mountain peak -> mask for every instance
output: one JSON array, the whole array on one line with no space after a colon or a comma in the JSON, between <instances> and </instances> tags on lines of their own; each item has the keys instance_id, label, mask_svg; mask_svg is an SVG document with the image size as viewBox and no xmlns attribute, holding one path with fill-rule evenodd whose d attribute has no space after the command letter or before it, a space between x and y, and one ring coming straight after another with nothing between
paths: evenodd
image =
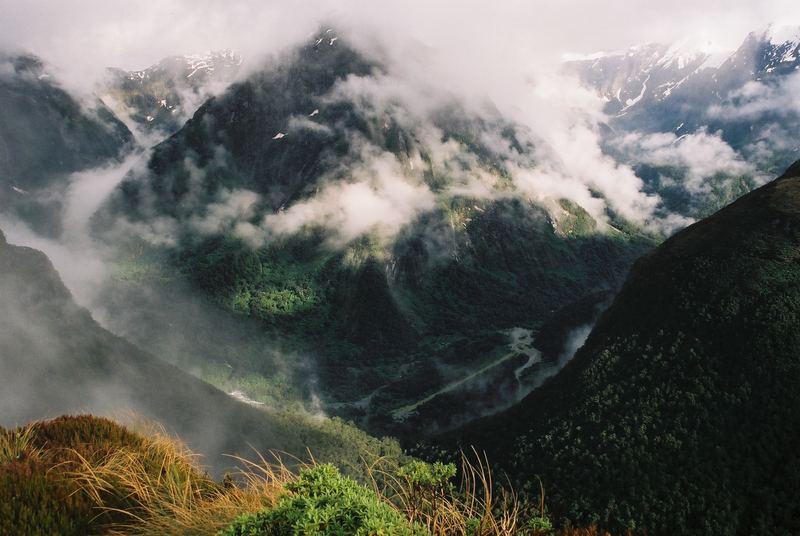
<instances>
[{"instance_id":1,"label":"mountain peak","mask_svg":"<svg viewBox=\"0 0 800 536\"><path fill-rule=\"evenodd\" d=\"M338 33L334 27L323 25L320 29L311 35L310 38L311 48L316 49L334 46L339 39Z\"/></svg>"}]
</instances>

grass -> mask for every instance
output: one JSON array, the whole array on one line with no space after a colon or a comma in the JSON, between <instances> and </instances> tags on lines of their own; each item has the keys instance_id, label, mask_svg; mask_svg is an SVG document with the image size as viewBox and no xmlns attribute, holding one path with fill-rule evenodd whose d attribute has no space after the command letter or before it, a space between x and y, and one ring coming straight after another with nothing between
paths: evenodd
<instances>
[{"instance_id":1,"label":"grass","mask_svg":"<svg viewBox=\"0 0 800 536\"><path fill-rule=\"evenodd\" d=\"M0 464L15 462L25 458L37 459L43 450L33 445L35 431L32 425L14 430L0 430Z\"/></svg>"},{"instance_id":2,"label":"grass","mask_svg":"<svg viewBox=\"0 0 800 536\"><path fill-rule=\"evenodd\" d=\"M373 483L386 482L384 487L375 486L375 492L393 505L412 522L420 523L432 534L452 535L502 536L518 534L522 528L521 516L522 506L513 490L500 488L495 485L486 457L473 450L472 457L462 453L460 467L460 484L457 488L449 482L457 473L455 464L428 463L417 461L405 465L395 472L391 473L377 469L378 478L373 478Z\"/></svg>"},{"instance_id":3,"label":"grass","mask_svg":"<svg viewBox=\"0 0 800 536\"><path fill-rule=\"evenodd\" d=\"M196 462L196 457L179 442L165 435L150 438L149 444L142 450L119 449L96 463L84 458L72 476L79 483L82 490L94 499L101 509L122 514L122 520L107 527L107 534L122 535L188 535L215 534L229 525L232 519L242 514L274 506L290 473L284 466L262 464L249 466L252 470L242 471L240 482L236 485L231 478L219 483L209 477ZM124 509L112 506L122 495L127 503Z\"/></svg>"},{"instance_id":4,"label":"grass","mask_svg":"<svg viewBox=\"0 0 800 536\"><path fill-rule=\"evenodd\" d=\"M259 455L256 461L236 458L242 468L219 483L210 478L197 463L197 457L178 441L161 432L150 435L145 447L133 449L122 447L97 460L75 453L81 462L71 474L81 491L91 497L100 509L110 514L122 514L121 520L105 527L106 534L146 536L151 535L213 535L229 526L233 520L244 515L274 509L288 497L296 497L292 490L306 470L321 467L313 461L304 465L299 474L289 468L275 455L272 462ZM455 465L431 464L413 462L398 469L389 459L377 458L370 463L371 482L368 488L340 476L365 493L374 493L374 500L388 507L412 526L417 525L434 535L466 534L478 536L501 536L518 534L522 527L520 516L522 508L514 493L502 491L497 495L487 460L475 454L475 461L463 455L461 467L461 484L457 489L449 482L456 472Z\"/></svg>"},{"instance_id":5,"label":"grass","mask_svg":"<svg viewBox=\"0 0 800 536\"><path fill-rule=\"evenodd\" d=\"M485 456L475 451L462 455L459 464L427 463L417 460L402 464L395 458L378 456L366 461L366 482L358 482L342 474L331 464L318 464L310 455L307 463L283 463L279 454L256 455L254 459L231 458L238 470L218 481L208 475L186 445L154 425L135 433L107 419L83 416L41 421L10 431L0 430L3 457L0 462L0 496L10 500L0 504L0 533L37 536L43 534L131 536L308 535L343 534L433 536L611 536L591 528L554 530L545 509L542 489L541 502L534 506L522 502L510 486L497 485ZM13 498L22 497L24 503L16 504Z\"/></svg>"}]
</instances>

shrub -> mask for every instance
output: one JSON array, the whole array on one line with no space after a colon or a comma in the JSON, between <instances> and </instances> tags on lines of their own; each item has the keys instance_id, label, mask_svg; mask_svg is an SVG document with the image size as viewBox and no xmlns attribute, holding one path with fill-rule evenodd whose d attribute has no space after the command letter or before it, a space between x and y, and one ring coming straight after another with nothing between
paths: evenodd
<instances>
[{"instance_id":1,"label":"shrub","mask_svg":"<svg viewBox=\"0 0 800 536\"><path fill-rule=\"evenodd\" d=\"M451 481L458 471L454 464L411 462L390 474L382 473L382 478L389 487L380 491L381 496L388 498L406 518L425 527L430 533L438 535L491 536L509 536L518 534L520 506L513 491L503 489L495 485L487 460L474 451L474 460L462 453L460 468L460 486L455 486Z\"/></svg>"},{"instance_id":2,"label":"shrub","mask_svg":"<svg viewBox=\"0 0 800 536\"><path fill-rule=\"evenodd\" d=\"M553 525L551 521L547 516L542 515L538 515L531 518L526 522L525 527L527 533L536 536L544 536L553 534Z\"/></svg>"},{"instance_id":3,"label":"shrub","mask_svg":"<svg viewBox=\"0 0 800 536\"><path fill-rule=\"evenodd\" d=\"M364 536L371 535L400 536L420 536L428 534L426 530L409 522L389 504L382 501L376 493L341 475L333 465L324 464L315 467L302 469L297 480L285 485L290 494L284 497L275 508L242 516L224 531L220 532L220 536L274 536L303 535L311 536L344 535Z\"/></svg>"}]
</instances>

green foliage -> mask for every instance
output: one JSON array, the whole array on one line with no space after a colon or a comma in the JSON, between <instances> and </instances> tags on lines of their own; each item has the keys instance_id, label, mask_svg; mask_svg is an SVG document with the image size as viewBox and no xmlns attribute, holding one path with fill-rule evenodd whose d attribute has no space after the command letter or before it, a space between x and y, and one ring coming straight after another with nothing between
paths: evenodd
<instances>
[{"instance_id":1,"label":"green foliage","mask_svg":"<svg viewBox=\"0 0 800 536\"><path fill-rule=\"evenodd\" d=\"M382 501L376 493L340 475L337 469L330 464L301 470L297 481L286 485L290 494L283 498L275 508L240 517L227 529L220 532L220 536L332 536L336 535L359 536L377 535L394 536L424 536L426 531L410 524L390 505Z\"/></svg>"},{"instance_id":2,"label":"green foliage","mask_svg":"<svg viewBox=\"0 0 800 536\"><path fill-rule=\"evenodd\" d=\"M453 464L444 464L440 462L428 463L416 460L400 467L397 473L399 477L405 479L410 485L422 488L440 488L445 486L456 475L456 466Z\"/></svg>"},{"instance_id":3,"label":"green foliage","mask_svg":"<svg viewBox=\"0 0 800 536\"><path fill-rule=\"evenodd\" d=\"M554 528L551 520L546 516L542 515L538 515L530 518L524 525L524 531L533 536L547 536L554 533Z\"/></svg>"},{"instance_id":4,"label":"green foliage","mask_svg":"<svg viewBox=\"0 0 800 536\"><path fill-rule=\"evenodd\" d=\"M534 475L539 473L549 492L548 503L554 518L623 532L627 529L649 534L736 535L794 534L800 527L800 515L794 497L800 477L800 462L795 439L800 431L800 363L797 350L800 346L800 179L788 176L751 193L711 217L675 235L635 265L626 284L571 364L510 412L467 433L468 440L485 448L515 480L515 488L533 498L541 493Z\"/></svg>"}]
</instances>

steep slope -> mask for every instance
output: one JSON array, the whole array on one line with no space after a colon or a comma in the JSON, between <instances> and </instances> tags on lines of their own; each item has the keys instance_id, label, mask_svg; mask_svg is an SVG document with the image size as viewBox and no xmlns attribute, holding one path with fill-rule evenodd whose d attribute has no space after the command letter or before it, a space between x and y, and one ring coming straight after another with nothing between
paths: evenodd
<instances>
[{"instance_id":1,"label":"steep slope","mask_svg":"<svg viewBox=\"0 0 800 536\"><path fill-rule=\"evenodd\" d=\"M633 259L650 248L655 240L610 214L611 226L604 227L581 207L564 199L535 200L516 188L508 170L511 165L532 167L538 143L530 132L493 111L478 112L448 96L418 96L432 104L421 114L385 68L326 29L309 44L297 48L205 103L179 131L155 148L146 169L129 174L96 219L96 229L116 244L127 244L134 230L133 250L155 249L164 273L200 289L226 311L257 319L289 355L288 362L311 362L319 377L325 408L383 431L421 433L428 418L392 419L393 411L423 399L481 369L502 377L478 375L475 385L489 381L518 382L511 368L485 368L496 358L508 353L510 329L535 330L559 309L598 291L616 290ZM468 390L457 392L459 408L448 425L511 403L502 396L478 411ZM264 354L250 352L237 369L269 377L275 368Z\"/></svg>"},{"instance_id":2,"label":"steep slope","mask_svg":"<svg viewBox=\"0 0 800 536\"><path fill-rule=\"evenodd\" d=\"M585 345L561 373L506 413L464 431L463 441L486 448L522 488L538 490L535 475L541 475L551 507L558 515L577 520L595 519L612 528L634 527L650 534L796 534L800 527L800 512L795 496L800 480L800 458L796 450L800 433L800 353L800 269L800 161L778 179L744 197L710 217L678 233L635 264L621 292L596 325Z\"/></svg>"},{"instance_id":3,"label":"steep slope","mask_svg":"<svg viewBox=\"0 0 800 536\"><path fill-rule=\"evenodd\" d=\"M243 404L213 387L142 351L100 327L85 310L76 305L47 258L39 251L7 244L0 233L0 397L3 425L12 425L34 419L81 411L108 413L133 411L160 422L206 456L208 464L217 470L232 464L221 455L235 453L250 456L254 447L262 452L273 449L303 457L309 447L316 457L340 463L356 472L360 466L359 452L397 454L397 447L392 442L373 439L344 423L299 414L272 413Z\"/></svg>"},{"instance_id":4,"label":"steep slope","mask_svg":"<svg viewBox=\"0 0 800 536\"><path fill-rule=\"evenodd\" d=\"M0 210L13 211L45 234L54 234L57 230L59 204L55 196L46 192L47 188L65 186L63 179L69 173L98 165L120 157L132 141L131 132L98 100L88 109L62 88L47 71L40 60L32 56L10 56L0 53Z\"/></svg>"}]
</instances>

